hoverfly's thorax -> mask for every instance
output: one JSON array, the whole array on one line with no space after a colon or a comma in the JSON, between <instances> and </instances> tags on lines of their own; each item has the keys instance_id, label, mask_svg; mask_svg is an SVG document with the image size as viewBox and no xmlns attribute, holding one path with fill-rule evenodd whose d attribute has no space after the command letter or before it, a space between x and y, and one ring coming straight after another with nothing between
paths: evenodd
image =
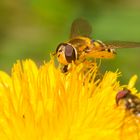
<instances>
[{"instance_id":1,"label":"hoverfly's thorax","mask_svg":"<svg viewBox=\"0 0 140 140\"><path fill-rule=\"evenodd\" d=\"M88 45L89 47L91 43L91 39L87 37L83 37L79 36L80 37L76 37L72 39L69 41L68 42L74 46L77 50L78 51L82 52Z\"/></svg>"},{"instance_id":2,"label":"hoverfly's thorax","mask_svg":"<svg viewBox=\"0 0 140 140\"><path fill-rule=\"evenodd\" d=\"M71 44L67 43L62 43L60 44L59 44L56 50L56 53L58 61L62 64L66 65L72 62L73 60L74 62L77 58L77 51L76 50Z\"/></svg>"}]
</instances>

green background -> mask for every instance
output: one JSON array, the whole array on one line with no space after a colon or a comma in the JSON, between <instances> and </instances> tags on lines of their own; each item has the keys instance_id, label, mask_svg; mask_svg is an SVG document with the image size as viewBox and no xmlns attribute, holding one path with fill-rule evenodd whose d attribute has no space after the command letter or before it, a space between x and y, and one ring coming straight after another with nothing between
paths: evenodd
<instances>
[{"instance_id":1,"label":"green background","mask_svg":"<svg viewBox=\"0 0 140 140\"><path fill-rule=\"evenodd\" d=\"M1 0L0 2L0 69L5 71L10 72L11 68L17 59L22 59L31 58L39 64L50 59L50 53L54 51L56 47L59 43L69 39L69 35L71 23L75 18L82 17L88 20L93 27L93 31L92 35L93 39L98 39L104 41L112 41L116 40L123 41L140 42L140 0L51 0ZM115 71L118 69L123 73L121 79L122 84L127 84L129 79L132 75L137 74L139 77L137 84L137 88L140 90L140 48L133 48L129 49L118 49L116 58L111 60L103 60L102 65L102 71L111 70Z\"/></svg>"}]
</instances>

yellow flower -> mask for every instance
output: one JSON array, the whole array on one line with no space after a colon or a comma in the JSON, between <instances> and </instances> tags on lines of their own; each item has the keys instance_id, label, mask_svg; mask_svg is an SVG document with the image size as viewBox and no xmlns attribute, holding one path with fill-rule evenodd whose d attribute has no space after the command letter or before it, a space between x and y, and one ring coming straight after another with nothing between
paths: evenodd
<instances>
[{"instance_id":1,"label":"yellow flower","mask_svg":"<svg viewBox=\"0 0 140 140\"><path fill-rule=\"evenodd\" d=\"M52 60L38 68L32 60L27 60L22 62L18 61L14 66L12 70L11 76L1 71L0 72L0 139L3 140L74 140L120 140L124 138L127 140L130 139L137 140L140 135L140 124L134 122L139 120L131 113L128 118L126 109L116 105L116 94L125 87L131 90L135 95L136 91L134 87L136 76L132 77L128 85L120 86L119 81L116 80L120 73L116 72L106 72L102 78L98 76L96 64L89 72L84 72L84 64L80 64L79 66L73 66L73 69L67 74L62 73L54 66L54 62Z\"/></svg>"}]
</instances>

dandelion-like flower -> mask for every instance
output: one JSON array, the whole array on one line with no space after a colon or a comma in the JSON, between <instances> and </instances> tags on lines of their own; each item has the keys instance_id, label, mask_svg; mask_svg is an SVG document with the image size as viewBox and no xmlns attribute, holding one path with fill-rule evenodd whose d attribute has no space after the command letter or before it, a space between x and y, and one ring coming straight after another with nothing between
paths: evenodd
<instances>
[{"instance_id":1,"label":"dandelion-like flower","mask_svg":"<svg viewBox=\"0 0 140 140\"><path fill-rule=\"evenodd\" d=\"M136 91L134 87L136 76L132 77L128 85L120 86L119 81L116 80L119 75L119 72L106 72L102 78L98 77L96 64L93 68L86 72L84 70L84 63L77 66L73 66L73 69L68 74L64 74L54 66L53 60L44 64L39 69L32 60L27 60L22 62L18 61L14 66L12 70L11 76L10 76L4 72L0 71L0 139L3 140L74 140L114 140L127 139L125 140L131 139L135 140L139 139L140 133L140 124L135 122L139 121L133 113L128 114L129 110L126 110L124 104L117 106L116 103L116 94L125 87L132 91L135 95Z\"/></svg>"}]
</instances>

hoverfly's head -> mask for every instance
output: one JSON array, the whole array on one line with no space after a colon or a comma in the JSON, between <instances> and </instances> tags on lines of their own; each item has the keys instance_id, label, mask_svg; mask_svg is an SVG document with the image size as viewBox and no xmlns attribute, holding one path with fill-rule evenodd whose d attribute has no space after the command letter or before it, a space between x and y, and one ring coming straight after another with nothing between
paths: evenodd
<instances>
[{"instance_id":1,"label":"hoverfly's head","mask_svg":"<svg viewBox=\"0 0 140 140\"><path fill-rule=\"evenodd\" d=\"M116 104L119 105L119 102L123 99L124 99L130 94L130 90L126 89L122 89L124 90L119 91L116 96Z\"/></svg>"},{"instance_id":2,"label":"hoverfly's head","mask_svg":"<svg viewBox=\"0 0 140 140\"><path fill-rule=\"evenodd\" d=\"M73 62L71 61L75 61L77 58L77 52L75 48L70 44L66 43L63 43L59 44L56 50L56 55L59 62L60 63L66 65Z\"/></svg>"}]
</instances>

